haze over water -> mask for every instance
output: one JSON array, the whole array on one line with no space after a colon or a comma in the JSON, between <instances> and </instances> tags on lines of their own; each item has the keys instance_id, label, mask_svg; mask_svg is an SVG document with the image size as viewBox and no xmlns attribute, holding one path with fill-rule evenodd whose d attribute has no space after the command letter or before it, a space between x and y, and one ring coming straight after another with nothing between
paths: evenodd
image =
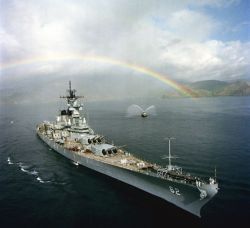
<instances>
[{"instance_id":1,"label":"haze over water","mask_svg":"<svg viewBox=\"0 0 250 228\"><path fill-rule=\"evenodd\" d=\"M79 227L126 227L130 226L149 227L165 224L199 227L222 227L232 225L243 228L250 210L250 171L249 167L250 157L249 153L250 143L249 137L250 127L250 102L249 97L221 97L217 98L173 99L153 99L143 103L143 99L135 100L100 102L89 102L85 104L86 116L92 128L98 133L105 135L108 140L112 141L117 145L126 145L125 149L141 158L164 165L168 162L160 158L167 153L168 146L164 138L171 135L177 139L172 142L172 153L179 157L174 163L183 167L185 171L202 176L213 176L216 166L220 190L213 200L208 203L202 210L202 216L200 220L162 200L129 186L83 167L76 166L68 160L50 149L36 136L35 128L36 124L44 120L54 120L58 110L63 107L58 104L14 105L1 106L0 127L2 131L0 145L0 219L2 227L21 226L32 227L36 226ZM151 105L156 105L157 116L126 118L126 108L135 103L145 108Z\"/></svg>"}]
</instances>

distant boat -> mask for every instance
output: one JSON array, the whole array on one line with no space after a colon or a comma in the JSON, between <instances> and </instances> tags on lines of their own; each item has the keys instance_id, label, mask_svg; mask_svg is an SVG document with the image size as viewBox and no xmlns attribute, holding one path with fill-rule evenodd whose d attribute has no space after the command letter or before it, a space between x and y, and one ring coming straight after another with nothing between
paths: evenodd
<instances>
[{"instance_id":1,"label":"distant boat","mask_svg":"<svg viewBox=\"0 0 250 228\"><path fill-rule=\"evenodd\" d=\"M148 116L149 115L156 115L155 106L153 105L150 106L144 110L138 105L134 104L132 105L130 105L127 110L127 116L129 117L136 116L140 116L144 118Z\"/></svg>"}]
</instances>

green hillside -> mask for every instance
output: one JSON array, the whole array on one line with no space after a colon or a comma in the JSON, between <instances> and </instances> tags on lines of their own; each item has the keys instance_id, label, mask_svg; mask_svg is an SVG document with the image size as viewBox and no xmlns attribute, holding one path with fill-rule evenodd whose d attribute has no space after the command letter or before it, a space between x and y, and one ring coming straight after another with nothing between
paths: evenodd
<instances>
[{"instance_id":1,"label":"green hillside","mask_svg":"<svg viewBox=\"0 0 250 228\"><path fill-rule=\"evenodd\" d=\"M198 95L199 96L249 96L250 94L250 85L245 81L241 81L229 82L213 80L207 80L205 81L201 81L195 82L187 86L190 88L194 90Z\"/></svg>"},{"instance_id":2,"label":"green hillside","mask_svg":"<svg viewBox=\"0 0 250 228\"><path fill-rule=\"evenodd\" d=\"M191 89L197 96L198 97L202 97L221 96L249 96L250 94L250 83L246 81L242 80L237 81L233 82L229 82L216 80L205 80L203 81L198 81L193 83L187 84L185 86ZM162 98L173 97L169 92L167 92L162 95ZM181 96L183 95L179 94L176 96L176 92L174 97L183 97Z\"/></svg>"}]
</instances>

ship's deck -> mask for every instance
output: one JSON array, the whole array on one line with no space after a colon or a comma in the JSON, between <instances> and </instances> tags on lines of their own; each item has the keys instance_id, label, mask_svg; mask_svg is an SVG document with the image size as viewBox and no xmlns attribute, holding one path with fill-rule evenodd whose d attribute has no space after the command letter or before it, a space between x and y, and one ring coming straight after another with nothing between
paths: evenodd
<instances>
[{"instance_id":1,"label":"ship's deck","mask_svg":"<svg viewBox=\"0 0 250 228\"><path fill-rule=\"evenodd\" d=\"M52 135L47 135L47 134L42 124L41 124L37 126L37 130L46 137L51 140L58 146L66 150L70 153L76 154L80 156L98 161L115 166L127 169L138 172L143 172L146 170L154 168L158 168L158 166L152 164L141 159L135 157L135 156L120 149L118 149L116 154L101 156L97 155L91 151L85 146L87 145L82 145L81 143L73 141L65 141L65 142L60 139L57 140L53 139Z\"/></svg>"},{"instance_id":2,"label":"ship's deck","mask_svg":"<svg viewBox=\"0 0 250 228\"><path fill-rule=\"evenodd\" d=\"M71 152L87 158L95 160L108 164L112 165L131 170L139 172L144 172L142 171L151 168L155 167L154 166L153 164L149 163L137 158L134 156L128 153L124 153L124 151L120 150L118 150L117 154L110 156L104 157L106 156L97 156L93 153L92 152L76 151L69 151Z\"/></svg>"},{"instance_id":3,"label":"ship's deck","mask_svg":"<svg viewBox=\"0 0 250 228\"><path fill-rule=\"evenodd\" d=\"M169 170L158 165L150 163L136 157L135 156L120 149L117 150L117 153L110 155L101 156L97 155L90 150L89 150L87 146L73 141L61 142L60 140L55 141L51 136L47 135L43 128L38 127L37 130L46 137L50 140L54 142L57 146L62 148L70 153L97 161L118 167L129 170L142 173L151 174L160 178L167 179L174 181L185 183L188 183L192 185L196 185L196 179L205 183L205 181L193 176L184 173L180 173L174 170Z\"/></svg>"}]
</instances>

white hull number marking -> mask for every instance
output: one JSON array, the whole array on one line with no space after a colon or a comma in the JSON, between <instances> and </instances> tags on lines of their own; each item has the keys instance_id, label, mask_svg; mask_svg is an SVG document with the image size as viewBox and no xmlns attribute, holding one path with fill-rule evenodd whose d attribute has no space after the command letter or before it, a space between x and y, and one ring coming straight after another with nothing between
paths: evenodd
<instances>
[{"instance_id":1,"label":"white hull number marking","mask_svg":"<svg viewBox=\"0 0 250 228\"><path fill-rule=\"evenodd\" d=\"M170 192L179 196L181 195L178 188L174 188L171 186L169 186Z\"/></svg>"}]
</instances>

